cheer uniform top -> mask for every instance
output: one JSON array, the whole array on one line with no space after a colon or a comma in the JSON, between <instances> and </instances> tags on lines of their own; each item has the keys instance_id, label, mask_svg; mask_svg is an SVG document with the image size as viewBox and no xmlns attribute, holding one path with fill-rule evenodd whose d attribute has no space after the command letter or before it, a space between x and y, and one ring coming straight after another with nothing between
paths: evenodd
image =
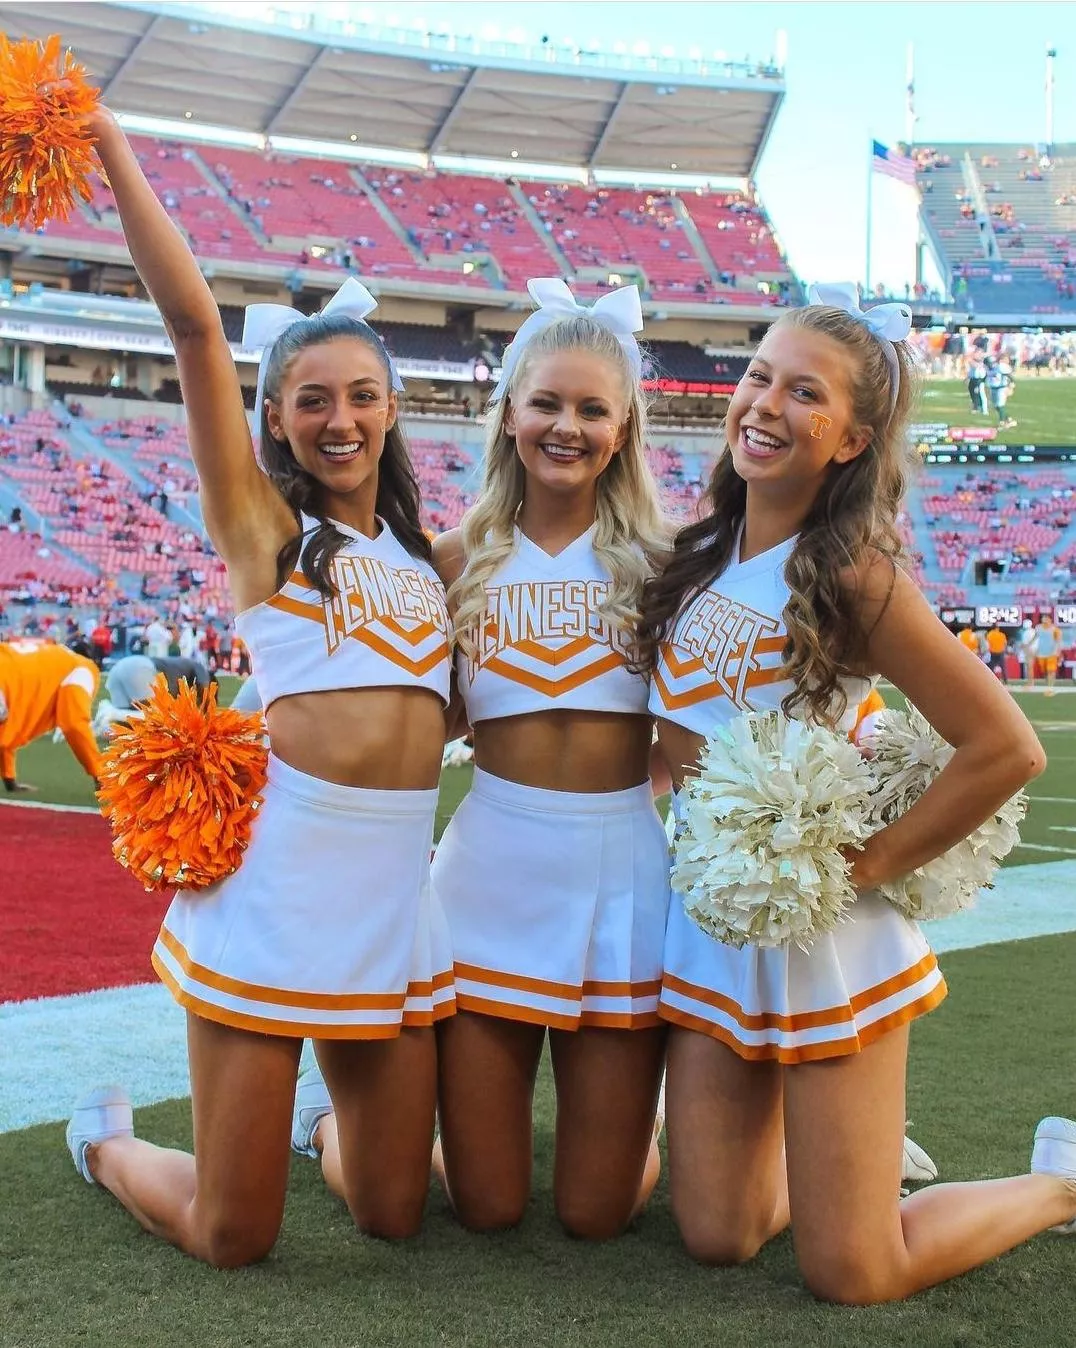
<instances>
[{"instance_id":1,"label":"cheer uniform top","mask_svg":"<svg viewBox=\"0 0 1076 1348\"><path fill-rule=\"evenodd\" d=\"M438 790L371 790L328 782L299 771L270 753L267 784L242 863L234 873L198 894L177 893L167 913L153 953L154 968L180 1004L204 1018L252 1032L319 1039L394 1038L403 1027L426 1026L455 1010L451 947L443 911L430 894L429 869ZM325 600L297 570L275 596L237 616L236 624L251 651L264 706L288 694L350 688L398 686L426 687L448 702L450 670L447 610L443 588L431 566L409 555L385 524L375 540L334 521L349 538L330 567L334 595ZM317 521L303 517L304 534L317 527Z\"/></svg>"},{"instance_id":2,"label":"cheer uniform top","mask_svg":"<svg viewBox=\"0 0 1076 1348\"><path fill-rule=\"evenodd\" d=\"M797 946L733 948L706 934L688 918L676 895L671 903L665 950L660 1014L665 1019L724 1041L742 1057L794 1063L856 1052L878 1036L937 1006L947 991L934 955L917 927L874 891L861 894L848 911L848 920L815 941L806 953ZM783 670L781 654L788 638L783 615L791 594L783 571L795 545L795 538L741 563L739 536L727 569L685 604L660 648L652 680L649 709L657 716L705 736L746 712L777 709L794 686ZM846 733L854 728L859 708L872 689L871 679L842 679L847 704L835 728Z\"/></svg>"},{"instance_id":3,"label":"cheer uniform top","mask_svg":"<svg viewBox=\"0 0 1076 1348\"><path fill-rule=\"evenodd\" d=\"M594 526L553 557L515 529L515 550L486 586L487 604L480 623L472 634L476 653L457 652L457 675L470 723L548 710L570 709L646 715L647 709L647 680L628 669L630 637L601 614L600 607L609 593L609 576L593 549Z\"/></svg>"},{"instance_id":4,"label":"cheer uniform top","mask_svg":"<svg viewBox=\"0 0 1076 1348\"><path fill-rule=\"evenodd\" d=\"M431 689L448 705L450 676L449 623L444 589L432 565L409 554L382 520L379 537L372 539L337 521L332 522L350 540L333 558L329 577L335 593L325 599L297 568L275 596L238 614L234 625L250 651L263 707L288 694L366 687L407 686ZM304 537L318 527L318 521L303 515Z\"/></svg>"},{"instance_id":5,"label":"cheer uniform top","mask_svg":"<svg viewBox=\"0 0 1076 1348\"><path fill-rule=\"evenodd\" d=\"M468 1011L569 1030L584 1026L636 1029L656 1025L668 894L667 844L648 782L616 792L578 793L528 787L475 768L472 787L441 839L432 869L433 894L443 904L452 937L457 1006ZM562 708L646 715L647 681L628 670L629 640L598 611L609 590L609 576L594 552L593 527L553 558L517 530L515 551L487 583L487 607L473 635L476 654L459 653L457 671L471 723Z\"/></svg>"}]
</instances>

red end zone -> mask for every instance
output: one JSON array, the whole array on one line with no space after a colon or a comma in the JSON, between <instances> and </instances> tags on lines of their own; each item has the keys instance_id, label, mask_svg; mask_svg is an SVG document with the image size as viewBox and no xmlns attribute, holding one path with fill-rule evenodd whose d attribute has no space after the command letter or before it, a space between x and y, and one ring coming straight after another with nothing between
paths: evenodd
<instances>
[{"instance_id":1,"label":"red end zone","mask_svg":"<svg viewBox=\"0 0 1076 1348\"><path fill-rule=\"evenodd\" d=\"M94 814L0 806L0 1001L23 1000L154 981L149 956L168 898L149 894L111 857L109 830L104 820Z\"/></svg>"}]
</instances>

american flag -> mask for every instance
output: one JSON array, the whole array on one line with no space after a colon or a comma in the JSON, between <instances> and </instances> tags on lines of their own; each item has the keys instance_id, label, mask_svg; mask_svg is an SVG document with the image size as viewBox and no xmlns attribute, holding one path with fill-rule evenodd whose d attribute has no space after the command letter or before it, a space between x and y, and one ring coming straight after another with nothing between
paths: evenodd
<instances>
[{"instance_id":1,"label":"american flag","mask_svg":"<svg viewBox=\"0 0 1076 1348\"><path fill-rule=\"evenodd\" d=\"M915 186L915 163L911 158L888 148L877 140L873 141L872 170L895 179L910 186Z\"/></svg>"}]
</instances>

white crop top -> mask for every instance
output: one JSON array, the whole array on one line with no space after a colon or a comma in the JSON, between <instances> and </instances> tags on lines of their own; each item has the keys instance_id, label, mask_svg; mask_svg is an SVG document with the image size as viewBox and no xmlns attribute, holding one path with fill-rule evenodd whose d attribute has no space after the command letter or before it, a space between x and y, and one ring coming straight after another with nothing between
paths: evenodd
<instances>
[{"instance_id":1,"label":"white crop top","mask_svg":"<svg viewBox=\"0 0 1076 1348\"><path fill-rule=\"evenodd\" d=\"M461 648L457 655L458 680L471 724L490 719L560 709L647 714L647 681L627 668L630 646L628 635L612 625L598 611L609 590L609 577L593 551L594 526L555 556L550 556L517 529L515 550L487 585L487 607L475 639L477 651L472 659Z\"/></svg>"},{"instance_id":2,"label":"white crop top","mask_svg":"<svg viewBox=\"0 0 1076 1348\"><path fill-rule=\"evenodd\" d=\"M431 565L410 555L382 520L380 535L374 540L337 521L332 523L351 540L334 556L330 574L335 594L326 600L297 568L279 592L270 599L238 614L235 628L248 647L264 708L281 696L308 692L370 687L407 686L430 689L448 703L451 666L448 616L444 588ZM318 521L303 515L304 537L318 527Z\"/></svg>"},{"instance_id":3,"label":"white crop top","mask_svg":"<svg viewBox=\"0 0 1076 1348\"><path fill-rule=\"evenodd\" d=\"M781 654L788 639L782 615L791 595L783 570L796 542L794 537L745 562L735 560L679 613L670 637L660 647L652 681L649 704L652 714L705 736L745 712L778 709L794 685L783 675ZM872 679L845 679L841 685L849 700L837 728L848 732L854 727L858 708L871 691ZM738 536L732 557L739 558L740 540Z\"/></svg>"}]
</instances>

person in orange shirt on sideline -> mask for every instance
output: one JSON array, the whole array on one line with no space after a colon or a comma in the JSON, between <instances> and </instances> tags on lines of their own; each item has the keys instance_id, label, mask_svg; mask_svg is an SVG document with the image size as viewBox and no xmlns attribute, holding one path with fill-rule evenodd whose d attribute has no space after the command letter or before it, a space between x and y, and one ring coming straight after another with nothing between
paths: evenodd
<instances>
[{"instance_id":1,"label":"person in orange shirt on sideline","mask_svg":"<svg viewBox=\"0 0 1076 1348\"><path fill-rule=\"evenodd\" d=\"M62 646L37 641L21 640L0 644L0 774L7 792L29 792L36 788L16 780L16 751L43 734L59 729L88 775L96 782L100 769L100 756L91 727L91 707L98 680L98 670L93 661Z\"/></svg>"},{"instance_id":2,"label":"person in orange shirt on sideline","mask_svg":"<svg viewBox=\"0 0 1076 1348\"><path fill-rule=\"evenodd\" d=\"M958 633L958 639L971 651L978 656L981 652L980 637L969 624Z\"/></svg>"},{"instance_id":3,"label":"person in orange shirt on sideline","mask_svg":"<svg viewBox=\"0 0 1076 1348\"><path fill-rule=\"evenodd\" d=\"M1005 666L1005 657L1008 647L1008 640L1003 631L995 624L986 634L986 642L989 668L999 676L1004 683L1008 682L1007 672Z\"/></svg>"}]
</instances>

